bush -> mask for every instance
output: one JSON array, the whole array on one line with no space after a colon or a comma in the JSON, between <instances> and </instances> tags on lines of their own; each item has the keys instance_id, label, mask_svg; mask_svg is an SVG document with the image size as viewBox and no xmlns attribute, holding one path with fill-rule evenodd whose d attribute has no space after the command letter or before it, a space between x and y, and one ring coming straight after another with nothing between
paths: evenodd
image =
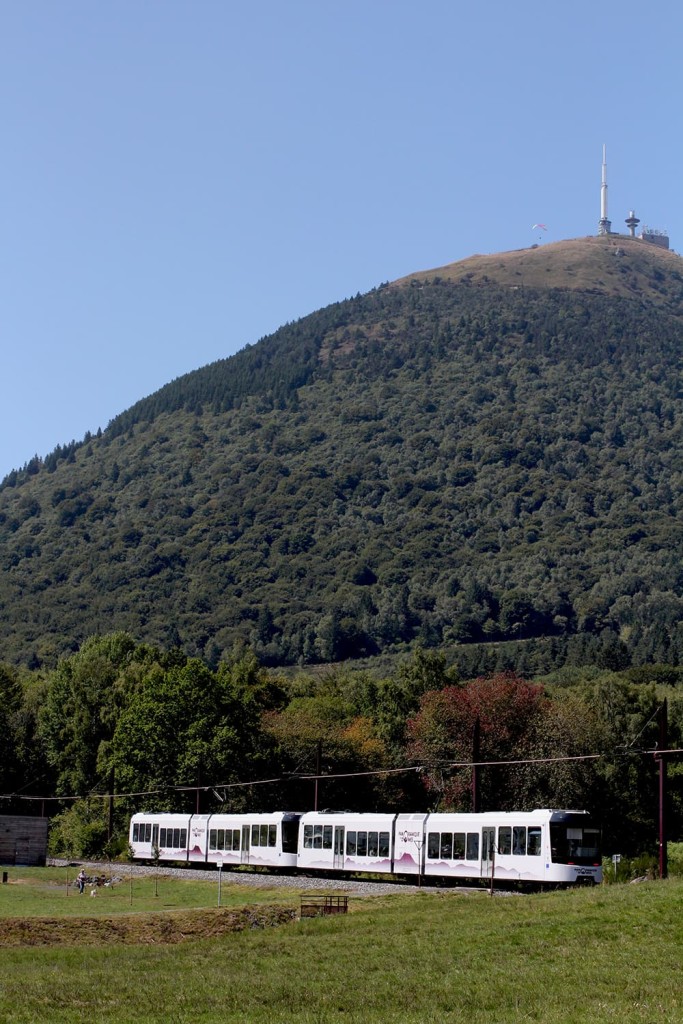
<instances>
[{"instance_id":1,"label":"bush","mask_svg":"<svg viewBox=\"0 0 683 1024\"><path fill-rule=\"evenodd\" d=\"M679 877L683 877L683 842L669 843L667 847L668 857L668 868L670 876Z\"/></svg>"},{"instance_id":2,"label":"bush","mask_svg":"<svg viewBox=\"0 0 683 1024\"><path fill-rule=\"evenodd\" d=\"M603 880L608 884L629 882L637 878L656 879L659 875L659 867L658 858L653 855L645 853L632 858L622 856L621 861L615 867L610 857L603 858Z\"/></svg>"},{"instance_id":3,"label":"bush","mask_svg":"<svg viewBox=\"0 0 683 1024\"><path fill-rule=\"evenodd\" d=\"M659 877L659 860L656 855L645 853L633 858L623 857L615 869L610 856L603 858L603 877L606 884L629 882L637 878L655 879ZM668 857L668 875L672 877L683 877L683 842L668 843L667 849Z\"/></svg>"},{"instance_id":4,"label":"bush","mask_svg":"<svg viewBox=\"0 0 683 1024\"><path fill-rule=\"evenodd\" d=\"M103 814L91 811L87 804L79 802L52 819L48 844L49 855L70 858L96 858L107 852L107 821Z\"/></svg>"}]
</instances>

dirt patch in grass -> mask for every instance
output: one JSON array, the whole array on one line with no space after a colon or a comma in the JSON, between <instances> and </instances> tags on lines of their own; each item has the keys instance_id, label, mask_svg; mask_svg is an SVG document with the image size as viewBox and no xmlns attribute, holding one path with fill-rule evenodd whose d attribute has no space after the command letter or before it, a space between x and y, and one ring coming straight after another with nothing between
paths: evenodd
<instances>
[{"instance_id":1,"label":"dirt patch in grass","mask_svg":"<svg viewBox=\"0 0 683 1024\"><path fill-rule=\"evenodd\" d=\"M133 914L108 918L9 918L0 920L0 947L71 945L103 946L111 944L156 945L176 944L185 941L212 938L252 928L264 928L278 926L294 920L297 916L295 909L279 906L245 907L237 910L220 909L160 914Z\"/></svg>"}]
</instances>

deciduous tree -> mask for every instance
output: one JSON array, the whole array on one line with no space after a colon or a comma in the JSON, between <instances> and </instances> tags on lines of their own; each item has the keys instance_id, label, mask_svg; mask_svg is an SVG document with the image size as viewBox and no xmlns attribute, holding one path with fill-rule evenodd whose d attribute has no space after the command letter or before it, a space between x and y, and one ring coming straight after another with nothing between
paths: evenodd
<instances>
[{"instance_id":1,"label":"deciduous tree","mask_svg":"<svg viewBox=\"0 0 683 1024\"><path fill-rule=\"evenodd\" d=\"M463 686L450 686L438 691L430 691L423 696L418 714L408 722L408 752L411 760L425 764L424 782L427 788L445 808L468 809L471 805L472 758L475 723L479 723L481 761L517 760L534 756L538 748L538 735L549 703L542 687L533 685L511 673L502 673L488 678L481 677ZM481 772L481 809L507 809L519 805L518 769L513 765L487 765ZM457 762L465 763L467 767L452 767Z\"/></svg>"}]
</instances>

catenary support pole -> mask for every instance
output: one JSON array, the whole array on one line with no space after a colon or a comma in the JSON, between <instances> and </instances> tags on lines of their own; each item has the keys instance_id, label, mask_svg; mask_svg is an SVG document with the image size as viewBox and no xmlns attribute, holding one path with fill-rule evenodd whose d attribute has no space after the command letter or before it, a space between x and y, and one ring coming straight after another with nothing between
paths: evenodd
<instances>
[{"instance_id":1,"label":"catenary support pole","mask_svg":"<svg viewBox=\"0 0 683 1024\"><path fill-rule=\"evenodd\" d=\"M659 874L662 879L666 878L668 874L667 840L666 803L667 775L667 765L665 753L660 753L658 757L659 761ZM661 752L668 749L668 708L666 697L658 711L658 722L659 726L658 747Z\"/></svg>"},{"instance_id":2,"label":"catenary support pole","mask_svg":"<svg viewBox=\"0 0 683 1024\"><path fill-rule=\"evenodd\" d=\"M479 780L480 769L478 763L480 756L480 720L478 715L474 721L473 732L472 755L472 809L473 813L479 813L480 809Z\"/></svg>"},{"instance_id":3,"label":"catenary support pole","mask_svg":"<svg viewBox=\"0 0 683 1024\"><path fill-rule=\"evenodd\" d=\"M314 811L318 811L319 780L319 777L321 773L322 757L322 740L318 740L316 750L316 775L314 785Z\"/></svg>"}]
</instances>

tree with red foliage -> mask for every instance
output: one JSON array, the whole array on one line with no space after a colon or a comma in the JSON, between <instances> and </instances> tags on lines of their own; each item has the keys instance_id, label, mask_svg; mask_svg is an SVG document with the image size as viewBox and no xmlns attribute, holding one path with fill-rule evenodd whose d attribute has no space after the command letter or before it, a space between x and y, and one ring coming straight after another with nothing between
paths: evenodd
<instances>
[{"instance_id":1,"label":"tree with red foliage","mask_svg":"<svg viewBox=\"0 0 683 1024\"><path fill-rule=\"evenodd\" d=\"M473 736L477 719L480 725L480 761L497 761L533 758L539 748L539 739L550 705L542 687L531 684L508 671L488 678L481 677L463 685L450 686L438 691L429 691L422 697L418 714L407 722L408 752L413 761L425 764L424 780L426 788L437 796L440 809L471 810L472 767L452 768L453 762L471 762L473 758ZM502 810L523 807L533 802L535 772L527 766L509 765L488 765L480 770L480 805L482 810Z\"/></svg>"}]
</instances>

